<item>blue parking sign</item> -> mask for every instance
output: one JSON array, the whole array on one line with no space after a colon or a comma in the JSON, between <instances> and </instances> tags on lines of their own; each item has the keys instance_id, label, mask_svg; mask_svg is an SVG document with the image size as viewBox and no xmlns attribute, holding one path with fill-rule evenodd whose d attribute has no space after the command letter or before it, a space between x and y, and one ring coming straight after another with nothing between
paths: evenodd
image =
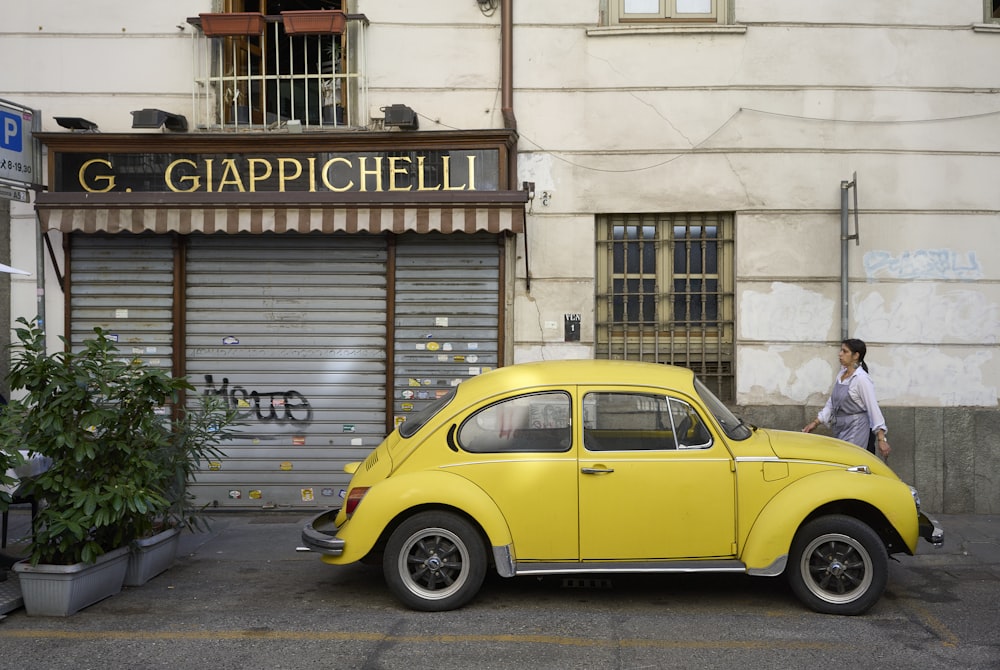
<instances>
[{"instance_id":1,"label":"blue parking sign","mask_svg":"<svg viewBox=\"0 0 1000 670\"><path fill-rule=\"evenodd\" d=\"M22 121L19 115L12 114L4 111L0 111L0 148L20 153L23 147L23 142Z\"/></svg>"},{"instance_id":2,"label":"blue parking sign","mask_svg":"<svg viewBox=\"0 0 1000 670\"><path fill-rule=\"evenodd\" d=\"M15 183L31 188L35 180L33 164L33 134L37 111L0 99L0 179L4 186L11 186ZM7 195L0 196L9 199Z\"/></svg>"}]
</instances>

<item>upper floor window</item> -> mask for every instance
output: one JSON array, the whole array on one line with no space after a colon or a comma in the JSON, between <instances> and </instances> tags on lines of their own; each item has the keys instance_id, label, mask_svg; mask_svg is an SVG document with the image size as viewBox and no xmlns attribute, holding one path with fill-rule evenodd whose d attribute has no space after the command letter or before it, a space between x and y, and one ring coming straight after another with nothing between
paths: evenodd
<instances>
[{"instance_id":1,"label":"upper floor window","mask_svg":"<svg viewBox=\"0 0 1000 670\"><path fill-rule=\"evenodd\" d=\"M597 230L596 353L598 358L624 359L676 364L691 368L725 400L734 399L733 356L734 326L734 245L733 218L729 213L657 213L606 215L599 218Z\"/></svg>"},{"instance_id":2,"label":"upper floor window","mask_svg":"<svg viewBox=\"0 0 1000 670\"><path fill-rule=\"evenodd\" d=\"M680 22L727 23L728 0L609 0L609 12L613 22L624 24L636 22Z\"/></svg>"},{"instance_id":3,"label":"upper floor window","mask_svg":"<svg viewBox=\"0 0 1000 670\"><path fill-rule=\"evenodd\" d=\"M235 127L277 128L292 121L307 127L367 126L367 88L361 66L364 61L366 21L362 15L347 14L347 0L225 0L222 13L202 14L195 20L202 32L195 53L195 115L197 126L204 129ZM303 25L302 20L321 20Z\"/></svg>"},{"instance_id":4,"label":"upper floor window","mask_svg":"<svg viewBox=\"0 0 1000 670\"><path fill-rule=\"evenodd\" d=\"M984 0L985 22L1000 22L1000 0Z\"/></svg>"}]
</instances>

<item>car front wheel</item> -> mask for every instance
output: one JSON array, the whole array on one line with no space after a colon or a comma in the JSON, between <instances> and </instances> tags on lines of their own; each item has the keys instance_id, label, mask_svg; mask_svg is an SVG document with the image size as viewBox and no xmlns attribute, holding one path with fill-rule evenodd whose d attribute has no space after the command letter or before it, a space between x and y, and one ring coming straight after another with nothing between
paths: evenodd
<instances>
[{"instance_id":1,"label":"car front wheel","mask_svg":"<svg viewBox=\"0 0 1000 670\"><path fill-rule=\"evenodd\" d=\"M884 590L888 579L888 558L886 548L880 537L866 524L852 517L834 515L816 519L803 526L796 535L792 545L788 575L793 592L806 605L815 611L830 614L853 615L862 614L877 602Z\"/></svg>"},{"instance_id":2,"label":"car front wheel","mask_svg":"<svg viewBox=\"0 0 1000 670\"><path fill-rule=\"evenodd\" d=\"M413 609L425 611L444 611L458 608L466 604L476 595L484 580L487 564L485 546L477 530L465 519L447 512L424 512L404 521L390 536L384 553L383 568L386 582L391 592L404 604Z\"/></svg>"}]
</instances>

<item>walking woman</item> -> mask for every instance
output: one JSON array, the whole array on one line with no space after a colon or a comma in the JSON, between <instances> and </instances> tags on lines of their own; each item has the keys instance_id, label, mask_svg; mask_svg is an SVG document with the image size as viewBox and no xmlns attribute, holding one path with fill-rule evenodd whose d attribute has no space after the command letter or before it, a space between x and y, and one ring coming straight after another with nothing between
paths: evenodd
<instances>
[{"instance_id":1,"label":"walking woman","mask_svg":"<svg viewBox=\"0 0 1000 670\"><path fill-rule=\"evenodd\" d=\"M873 383L864 360L866 353L866 344L860 339L847 339L842 342L839 354L841 368L835 380L831 396L816 418L803 428L803 432L810 433L821 423L830 425L835 437L869 450L886 460L891 450L886 438L887 430L883 416L876 399ZM877 440L873 446L873 433Z\"/></svg>"}]
</instances>

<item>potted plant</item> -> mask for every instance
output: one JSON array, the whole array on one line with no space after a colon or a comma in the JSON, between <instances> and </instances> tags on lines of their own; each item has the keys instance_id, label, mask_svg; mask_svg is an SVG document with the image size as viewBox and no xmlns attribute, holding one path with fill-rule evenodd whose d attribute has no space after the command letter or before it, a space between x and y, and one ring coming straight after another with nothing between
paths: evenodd
<instances>
[{"instance_id":1,"label":"potted plant","mask_svg":"<svg viewBox=\"0 0 1000 670\"><path fill-rule=\"evenodd\" d=\"M168 503L167 507L151 516L149 533L132 540L129 563L124 582L124 586L139 586L166 570L173 562L176 556L182 529L203 530L204 518L198 515L189 489L203 462L224 457L218 444L233 437L230 427L237 421L237 410L217 396L199 396L197 407L183 412L171 420L168 440L152 454L161 476L157 488L163 491Z\"/></svg>"},{"instance_id":2,"label":"potted plant","mask_svg":"<svg viewBox=\"0 0 1000 670\"><path fill-rule=\"evenodd\" d=\"M61 350L48 355L39 325L19 319L18 338L10 374L11 389L24 391L22 397L11 401L0 419L0 450L24 449L52 460L48 469L25 483L26 493L41 501L28 558L13 567L18 574L28 614L68 615L122 589L132 540L149 536L171 508L164 465L172 462L162 454L174 444L173 423L164 408L192 386L185 380L121 355L104 331L95 327L96 337L83 341L80 351Z\"/></svg>"},{"instance_id":3,"label":"potted plant","mask_svg":"<svg viewBox=\"0 0 1000 670\"><path fill-rule=\"evenodd\" d=\"M221 13L203 13L199 14L202 32L208 37L231 36L243 36L262 35L266 24L264 15L259 12L223 12Z\"/></svg>"},{"instance_id":4,"label":"potted plant","mask_svg":"<svg viewBox=\"0 0 1000 670\"><path fill-rule=\"evenodd\" d=\"M281 15L286 35L307 35L342 34L346 26L346 16L343 11L331 9L282 11Z\"/></svg>"}]
</instances>

